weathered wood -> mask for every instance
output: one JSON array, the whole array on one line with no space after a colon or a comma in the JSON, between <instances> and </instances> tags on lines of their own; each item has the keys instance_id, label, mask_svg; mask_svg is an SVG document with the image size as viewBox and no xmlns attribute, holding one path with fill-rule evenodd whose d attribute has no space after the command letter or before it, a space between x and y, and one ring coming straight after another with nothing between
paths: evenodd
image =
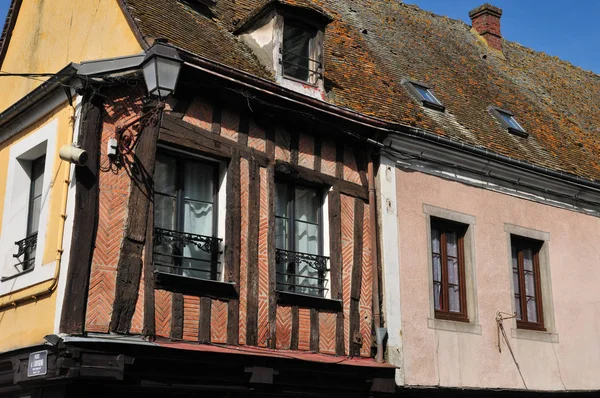
<instances>
[{"instance_id":1,"label":"weathered wood","mask_svg":"<svg viewBox=\"0 0 600 398\"><path fill-rule=\"evenodd\" d=\"M276 129L276 125L273 123L269 123L267 127L266 138L266 148L265 153L268 159L274 159L275 157L275 151Z\"/></svg>"},{"instance_id":2,"label":"weathered wood","mask_svg":"<svg viewBox=\"0 0 600 398\"><path fill-rule=\"evenodd\" d=\"M298 350L299 338L299 329L300 325L299 318L299 306L292 306L292 320L291 337L290 350Z\"/></svg>"},{"instance_id":3,"label":"weathered wood","mask_svg":"<svg viewBox=\"0 0 600 398\"><path fill-rule=\"evenodd\" d=\"M68 270L65 285L65 291L60 324L60 332L69 334L80 335L84 333L87 301L93 253L95 245L96 235L99 213L99 190L98 179L101 135L103 123L102 117L103 111L102 97L86 94L83 103L81 126L78 137L78 143L87 151L89 158L86 166L75 167L75 206L73 222L73 235L77 240L77 244L71 244Z\"/></svg>"},{"instance_id":4,"label":"weathered wood","mask_svg":"<svg viewBox=\"0 0 600 398\"><path fill-rule=\"evenodd\" d=\"M147 119L155 122L147 124L143 121L137 146L132 160L134 164L130 166L135 172L129 173L132 177L128 206L128 215L118 263L114 304L109 328L110 332L125 334L129 333L138 297L139 286L142 269L142 251L146 240L147 218L153 191L152 185L155 165L156 150L161 121L162 110L157 109L157 119Z\"/></svg>"},{"instance_id":5,"label":"weathered wood","mask_svg":"<svg viewBox=\"0 0 600 398\"><path fill-rule=\"evenodd\" d=\"M146 243L144 253L143 273L144 277L144 299L143 334L152 338L154 338L156 334L155 319L155 294L153 257L153 240L154 218L154 202L151 201L148 213L146 239Z\"/></svg>"},{"instance_id":6,"label":"weathered wood","mask_svg":"<svg viewBox=\"0 0 600 398\"><path fill-rule=\"evenodd\" d=\"M321 154L322 142L320 136L315 135L314 138L314 170L319 173L321 172Z\"/></svg>"},{"instance_id":7,"label":"weathered wood","mask_svg":"<svg viewBox=\"0 0 600 398\"><path fill-rule=\"evenodd\" d=\"M199 333L198 338L200 342L206 343L211 341L211 313L212 299L205 297L200 297L200 306L199 327L198 329Z\"/></svg>"},{"instance_id":8,"label":"weathered wood","mask_svg":"<svg viewBox=\"0 0 600 398\"><path fill-rule=\"evenodd\" d=\"M268 164L269 160L265 154L253 148L242 145L226 138L199 127L173 117L167 114L163 119L162 127L159 138L161 142L164 142L172 146L200 152L215 157L226 160L231 158L234 150L238 150L241 156L248 158L255 158L258 163L265 168Z\"/></svg>"},{"instance_id":9,"label":"weathered wood","mask_svg":"<svg viewBox=\"0 0 600 398\"><path fill-rule=\"evenodd\" d=\"M268 232L267 239L268 261L269 289L269 304L268 315L270 331L270 347L274 349L276 348L276 315L277 307L276 284L276 278L275 237L275 181L274 164L272 164L267 168L268 188Z\"/></svg>"},{"instance_id":10,"label":"weathered wood","mask_svg":"<svg viewBox=\"0 0 600 398\"><path fill-rule=\"evenodd\" d=\"M329 194L328 202L329 206L329 220L330 226L329 230L330 234L330 275L331 297L337 299L342 300L342 261L341 254L342 250L341 237L341 202L339 190L334 188ZM336 355L345 355L344 342L344 327L343 312L338 312L336 320Z\"/></svg>"},{"instance_id":11,"label":"weathered wood","mask_svg":"<svg viewBox=\"0 0 600 398\"><path fill-rule=\"evenodd\" d=\"M248 146L249 124L250 120L247 112L241 112L240 116L240 120L238 136L238 143L243 146Z\"/></svg>"},{"instance_id":12,"label":"weathered wood","mask_svg":"<svg viewBox=\"0 0 600 398\"><path fill-rule=\"evenodd\" d=\"M174 293L172 297L172 305L171 328L171 338L177 340L183 340L183 329L184 307L184 299L182 294L178 293Z\"/></svg>"},{"instance_id":13,"label":"weathered wood","mask_svg":"<svg viewBox=\"0 0 600 398\"><path fill-rule=\"evenodd\" d=\"M172 110L169 114L170 116L175 117L181 119L184 117L191 103L191 97L186 97L188 98L178 98Z\"/></svg>"},{"instance_id":14,"label":"weathered wood","mask_svg":"<svg viewBox=\"0 0 600 398\"><path fill-rule=\"evenodd\" d=\"M298 131L291 131L290 134L290 155L291 163L294 165L298 165L299 149L299 135Z\"/></svg>"},{"instance_id":15,"label":"weathered wood","mask_svg":"<svg viewBox=\"0 0 600 398\"><path fill-rule=\"evenodd\" d=\"M296 166L277 160L275 167L276 177L302 183L306 185L316 185L320 186L327 185L332 186L343 194L354 197L366 200L368 197L368 188L354 183L342 180L302 167Z\"/></svg>"},{"instance_id":16,"label":"weathered wood","mask_svg":"<svg viewBox=\"0 0 600 398\"><path fill-rule=\"evenodd\" d=\"M215 134L220 135L221 127L222 108L219 106L215 106L213 110L213 114L211 131Z\"/></svg>"},{"instance_id":17,"label":"weathered wood","mask_svg":"<svg viewBox=\"0 0 600 398\"><path fill-rule=\"evenodd\" d=\"M226 281L234 283L239 297L240 270L241 223L241 200L240 169L239 152L235 150L229 163L227 175L226 198L226 218L225 222L226 226L225 237L225 271ZM233 345L239 344L239 299L231 299L228 304L227 343Z\"/></svg>"},{"instance_id":18,"label":"weathered wood","mask_svg":"<svg viewBox=\"0 0 600 398\"><path fill-rule=\"evenodd\" d=\"M310 322L311 326L310 331L310 350L314 352L319 352L319 338L320 334L319 327L319 310L312 308L310 311Z\"/></svg>"},{"instance_id":19,"label":"weathered wood","mask_svg":"<svg viewBox=\"0 0 600 398\"><path fill-rule=\"evenodd\" d=\"M364 201L355 198L354 221L354 242L353 263L350 296L350 312L349 329L350 343L349 352L351 356L360 356L360 345L353 343L355 336L360 333L360 314L359 309L361 289L362 279L363 241ZM368 336L362 336L365 338Z\"/></svg>"},{"instance_id":20,"label":"weathered wood","mask_svg":"<svg viewBox=\"0 0 600 398\"><path fill-rule=\"evenodd\" d=\"M365 153L358 148L354 146L353 150L358 170L361 182L364 187L368 187L367 168L367 163Z\"/></svg>"},{"instance_id":21,"label":"weathered wood","mask_svg":"<svg viewBox=\"0 0 600 398\"><path fill-rule=\"evenodd\" d=\"M343 171L344 163L344 152L345 148L343 143L338 141L336 144L336 169L335 174L336 178L341 179L343 179L344 175Z\"/></svg>"},{"instance_id":22,"label":"weathered wood","mask_svg":"<svg viewBox=\"0 0 600 398\"><path fill-rule=\"evenodd\" d=\"M247 269L248 275L247 298L247 327L246 340L248 345L257 345L258 339L258 281L259 277L258 258L258 243L259 227L260 205L260 170L258 164L252 159L249 164L249 202L248 239L248 260Z\"/></svg>"}]
</instances>

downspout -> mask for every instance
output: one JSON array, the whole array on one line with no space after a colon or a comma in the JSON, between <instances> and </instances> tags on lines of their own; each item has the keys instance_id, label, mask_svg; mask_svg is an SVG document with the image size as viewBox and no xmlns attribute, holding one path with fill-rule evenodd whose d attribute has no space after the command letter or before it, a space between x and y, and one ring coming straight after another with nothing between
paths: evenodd
<instances>
[{"instance_id":1,"label":"downspout","mask_svg":"<svg viewBox=\"0 0 600 398\"><path fill-rule=\"evenodd\" d=\"M383 344L384 334L381 327L381 320L379 284L378 257L377 226L376 199L376 193L374 175L374 168L372 155L370 152L368 166L368 182L369 204L370 219L371 241L372 278L373 282L372 296L373 318L374 327L376 332L377 347L376 358L377 362L382 363L384 359L384 348Z\"/></svg>"},{"instance_id":2,"label":"downspout","mask_svg":"<svg viewBox=\"0 0 600 398\"><path fill-rule=\"evenodd\" d=\"M53 293L57 288L60 271L63 251L63 240L67 214L68 191L70 183L70 163L60 160L59 161L64 162L65 167L62 180L63 184L61 199L61 210L58 231L58 239L56 251L56 265L53 277L49 280L42 283L42 286L32 293L27 293L4 304L0 304L0 312L10 307L14 308L29 301L37 301L38 297L47 295ZM76 109L72 105L72 114L69 118L71 126L71 131L69 135L67 144L71 145L73 141L73 137L75 129L76 115ZM17 291L16 295L19 295Z\"/></svg>"}]
</instances>

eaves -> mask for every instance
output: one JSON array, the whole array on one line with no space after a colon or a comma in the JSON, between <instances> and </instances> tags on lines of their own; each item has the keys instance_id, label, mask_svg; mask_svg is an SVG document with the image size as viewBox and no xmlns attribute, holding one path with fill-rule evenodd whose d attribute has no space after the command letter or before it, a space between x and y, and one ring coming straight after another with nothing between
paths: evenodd
<instances>
[{"instance_id":1,"label":"eaves","mask_svg":"<svg viewBox=\"0 0 600 398\"><path fill-rule=\"evenodd\" d=\"M398 166L430 174L486 189L495 190L542 203L600 217L600 184L573 176L566 178L557 172L553 175L541 168L537 169L529 163L516 161L508 162L506 158L481 148L472 147L459 143L453 146L441 139L437 140L399 133L391 133L385 141L386 147L382 151L384 156L396 161Z\"/></svg>"}]
</instances>

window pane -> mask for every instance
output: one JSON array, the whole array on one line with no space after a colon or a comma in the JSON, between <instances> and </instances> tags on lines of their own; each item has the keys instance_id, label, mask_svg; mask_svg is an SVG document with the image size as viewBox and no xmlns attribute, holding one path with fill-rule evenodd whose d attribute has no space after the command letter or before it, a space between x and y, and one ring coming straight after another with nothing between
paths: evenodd
<instances>
[{"instance_id":1,"label":"window pane","mask_svg":"<svg viewBox=\"0 0 600 398\"><path fill-rule=\"evenodd\" d=\"M283 217L288 217L288 204L289 200L288 195L288 185L279 183L276 183L276 216Z\"/></svg>"},{"instance_id":2,"label":"window pane","mask_svg":"<svg viewBox=\"0 0 600 398\"><path fill-rule=\"evenodd\" d=\"M527 298L527 318L528 322L536 322L538 321L536 299L534 298Z\"/></svg>"},{"instance_id":3,"label":"window pane","mask_svg":"<svg viewBox=\"0 0 600 398\"><path fill-rule=\"evenodd\" d=\"M534 276L532 272L525 271L524 278L525 276L525 281L526 295L535 297L536 296L535 291L535 283Z\"/></svg>"},{"instance_id":4,"label":"window pane","mask_svg":"<svg viewBox=\"0 0 600 398\"><path fill-rule=\"evenodd\" d=\"M460 312L460 294L459 287L457 286L449 286L449 311L452 312Z\"/></svg>"},{"instance_id":5,"label":"window pane","mask_svg":"<svg viewBox=\"0 0 600 398\"><path fill-rule=\"evenodd\" d=\"M285 24L284 26L283 49L283 69L284 75L290 76L302 80L308 80L309 54L309 50L310 36L308 32L293 25Z\"/></svg>"},{"instance_id":6,"label":"window pane","mask_svg":"<svg viewBox=\"0 0 600 398\"><path fill-rule=\"evenodd\" d=\"M436 104L440 104L436 97L432 94L430 90L424 87L419 85L413 84L413 85L418 92L423 98L423 99Z\"/></svg>"},{"instance_id":7,"label":"window pane","mask_svg":"<svg viewBox=\"0 0 600 398\"><path fill-rule=\"evenodd\" d=\"M38 232L39 225L39 221L41 209L41 204L42 198L41 196L36 198L32 201L30 209L31 213L28 218L28 230L27 234L28 236Z\"/></svg>"},{"instance_id":8,"label":"window pane","mask_svg":"<svg viewBox=\"0 0 600 398\"><path fill-rule=\"evenodd\" d=\"M176 162L174 158L162 155L158 155L156 161L154 181L154 185L155 191L169 195L175 196L176 192Z\"/></svg>"},{"instance_id":9,"label":"window pane","mask_svg":"<svg viewBox=\"0 0 600 398\"><path fill-rule=\"evenodd\" d=\"M439 254L440 252L440 231L436 228L432 227L432 232L431 230L432 238L432 252L435 253Z\"/></svg>"},{"instance_id":10,"label":"window pane","mask_svg":"<svg viewBox=\"0 0 600 398\"><path fill-rule=\"evenodd\" d=\"M499 113L502 118L505 122L506 124L512 128L519 130L523 130L521 126L516 121L513 116L507 114L499 111Z\"/></svg>"},{"instance_id":11,"label":"window pane","mask_svg":"<svg viewBox=\"0 0 600 398\"><path fill-rule=\"evenodd\" d=\"M186 199L191 199L199 201L214 203L214 175L215 171L213 166L206 164L194 162L186 162L184 168L184 195Z\"/></svg>"},{"instance_id":12,"label":"window pane","mask_svg":"<svg viewBox=\"0 0 600 398\"><path fill-rule=\"evenodd\" d=\"M434 290L434 305L436 310L440 310L441 308L441 283L434 282L433 286Z\"/></svg>"},{"instance_id":13,"label":"window pane","mask_svg":"<svg viewBox=\"0 0 600 398\"><path fill-rule=\"evenodd\" d=\"M295 220L304 221L312 223L318 223L318 212L320 205L320 197L316 190L307 188L295 188Z\"/></svg>"},{"instance_id":14,"label":"window pane","mask_svg":"<svg viewBox=\"0 0 600 398\"><path fill-rule=\"evenodd\" d=\"M523 254L524 268L525 271L533 271L533 256L531 248L526 248L522 250Z\"/></svg>"},{"instance_id":15,"label":"window pane","mask_svg":"<svg viewBox=\"0 0 600 398\"><path fill-rule=\"evenodd\" d=\"M211 269L212 271L211 254L200 249L193 243L189 243L184 248L183 253L184 259L182 259L182 275L184 276L207 279L212 279ZM217 279L216 275L214 279Z\"/></svg>"},{"instance_id":16,"label":"window pane","mask_svg":"<svg viewBox=\"0 0 600 398\"><path fill-rule=\"evenodd\" d=\"M197 202L186 200L184 208L184 222L183 231L195 234L209 236L213 236L213 205L208 203Z\"/></svg>"},{"instance_id":17,"label":"window pane","mask_svg":"<svg viewBox=\"0 0 600 398\"><path fill-rule=\"evenodd\" d=\"M454 284L458 285L459 281L459 274L458 263L457 259L454 259L448 258L447 262L448 270L448 281L450 284Z\"/></svg>"},{"instance_id":18,"label":"window pane","mask_svg":"<svg viewBox=\"0 0 600 398\"><path fill-rule=\"evenodd\" d=\"M176 208L176 202L175 198L156 194L155 197L155 202L154 206L155 216L154 223L155 227L163 229L175 230Z\"/></svg>"},{"instance_id":19,"label":"window pane","mask_svg":"<svg viewBox=\"0 0 600 398\"><path fill-rule=\"evenodd\" d=\"M276 233L275 236L276 241L275 242L276 248L287 250L288 248L289 237L288 224L288 220L283 218L276 217L275 222Z\"/></svg>"},{"instance_id":20,"label":"window pane","mask_svg":"<svg viewBox=\"0 0 600 398\"><path fill-rule=\"evenodd\" d=\"M447 256L456 257L458 252L457 247L457 237L456 232L452 231L447 231L446 233L447 245Z\"/></svg>"},{"instance_id":21,"label":"window pane","mask_svg":"<svg viewBox=\"0 0 600 398\"><path fill-rule=\"evenodd\" d=\"M439 254L434 254L433 257L433 280L437 282L441 282L442 275L441 274L441 258Z\"/></svg>"},{"instance_id":22,"label":"window pane","mask_svg":"<svg viewBox=\"0 0 600 398\"><path fill-rule=\"evenodd\" d=\"M514 299L515 305L515 311L517 315L516 319L521 320L522 320L521 311L521 305L520 296L517 294L516 294Z\"/></svg>"},{"instance_id":23,"label":"window pane","mask_svg":"<svg viewBox=\"0 0 600 398\"><path fill-rule=\"evenodd\" d=\"M314 254L319 254L319 228L317 225L309 224L298 221L296 222L295 251L303 253Z\"/></svg>"},{"instance_id":24,"label":"window pane","mask_svg":"<svg viewBox=\"0 0 600 398\"><path fill-rule=\"evenodd\" d=\"M514 268L513 269L513 283L514 293L519 295L520 291L519 278L518 269Z\"/></svg>"},{"instance_id":25,"label":"window pane","mask_svg":"<svg viewBox=\"0 0 600 398\"><path fill-rule=\"evenodd\" d=\"M31 179L33 188L32 192L34 197L38 197L42 195L43 181L44 176L45 160L45 155L32 162L32 172Z\"/></svg>"}]
</instances>

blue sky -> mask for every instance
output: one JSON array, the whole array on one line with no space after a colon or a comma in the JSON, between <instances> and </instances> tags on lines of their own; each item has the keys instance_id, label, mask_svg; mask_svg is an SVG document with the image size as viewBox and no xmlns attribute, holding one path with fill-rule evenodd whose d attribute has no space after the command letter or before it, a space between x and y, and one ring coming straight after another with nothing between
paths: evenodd
<instances>
[{"instance_id":1,"label":"blue sky","mask_svg":"<svg viewBox=\"0 0 600 398\"><path fill-rule=\"evenodd\" d=\"M600 74L600 34L597 27L600 14L600 0L487 0L492 4L502 8L504 12L501 21L502 34L506 39L517 42L533 49L557 56L587 70ZM486 0L406 0L406 3L418 5L420 8L456 19L461 19L470 24L468 11L486 2ZM0 21L4 21L7 10L10 4L10 0L0 0Z\"/></svg>"},{"instance_id":2,"label":"blue sky","mask_svg":"<svg viewBox=\"0 0 600 398\"><path fill-rule=\"evenodd\" d=\"M468 12L472 9L487 2L502 9L501 28L502 34L507 40L514 41L538 51L542 51L570 62L575 65L594 72L600 75L600 34L598 30L598 16L600 16L600 1L596 0L464 0L406 0L405 3L418 5L422 9L452 18L459 19L471 24Z\"/></svg>"}]
</instances>

